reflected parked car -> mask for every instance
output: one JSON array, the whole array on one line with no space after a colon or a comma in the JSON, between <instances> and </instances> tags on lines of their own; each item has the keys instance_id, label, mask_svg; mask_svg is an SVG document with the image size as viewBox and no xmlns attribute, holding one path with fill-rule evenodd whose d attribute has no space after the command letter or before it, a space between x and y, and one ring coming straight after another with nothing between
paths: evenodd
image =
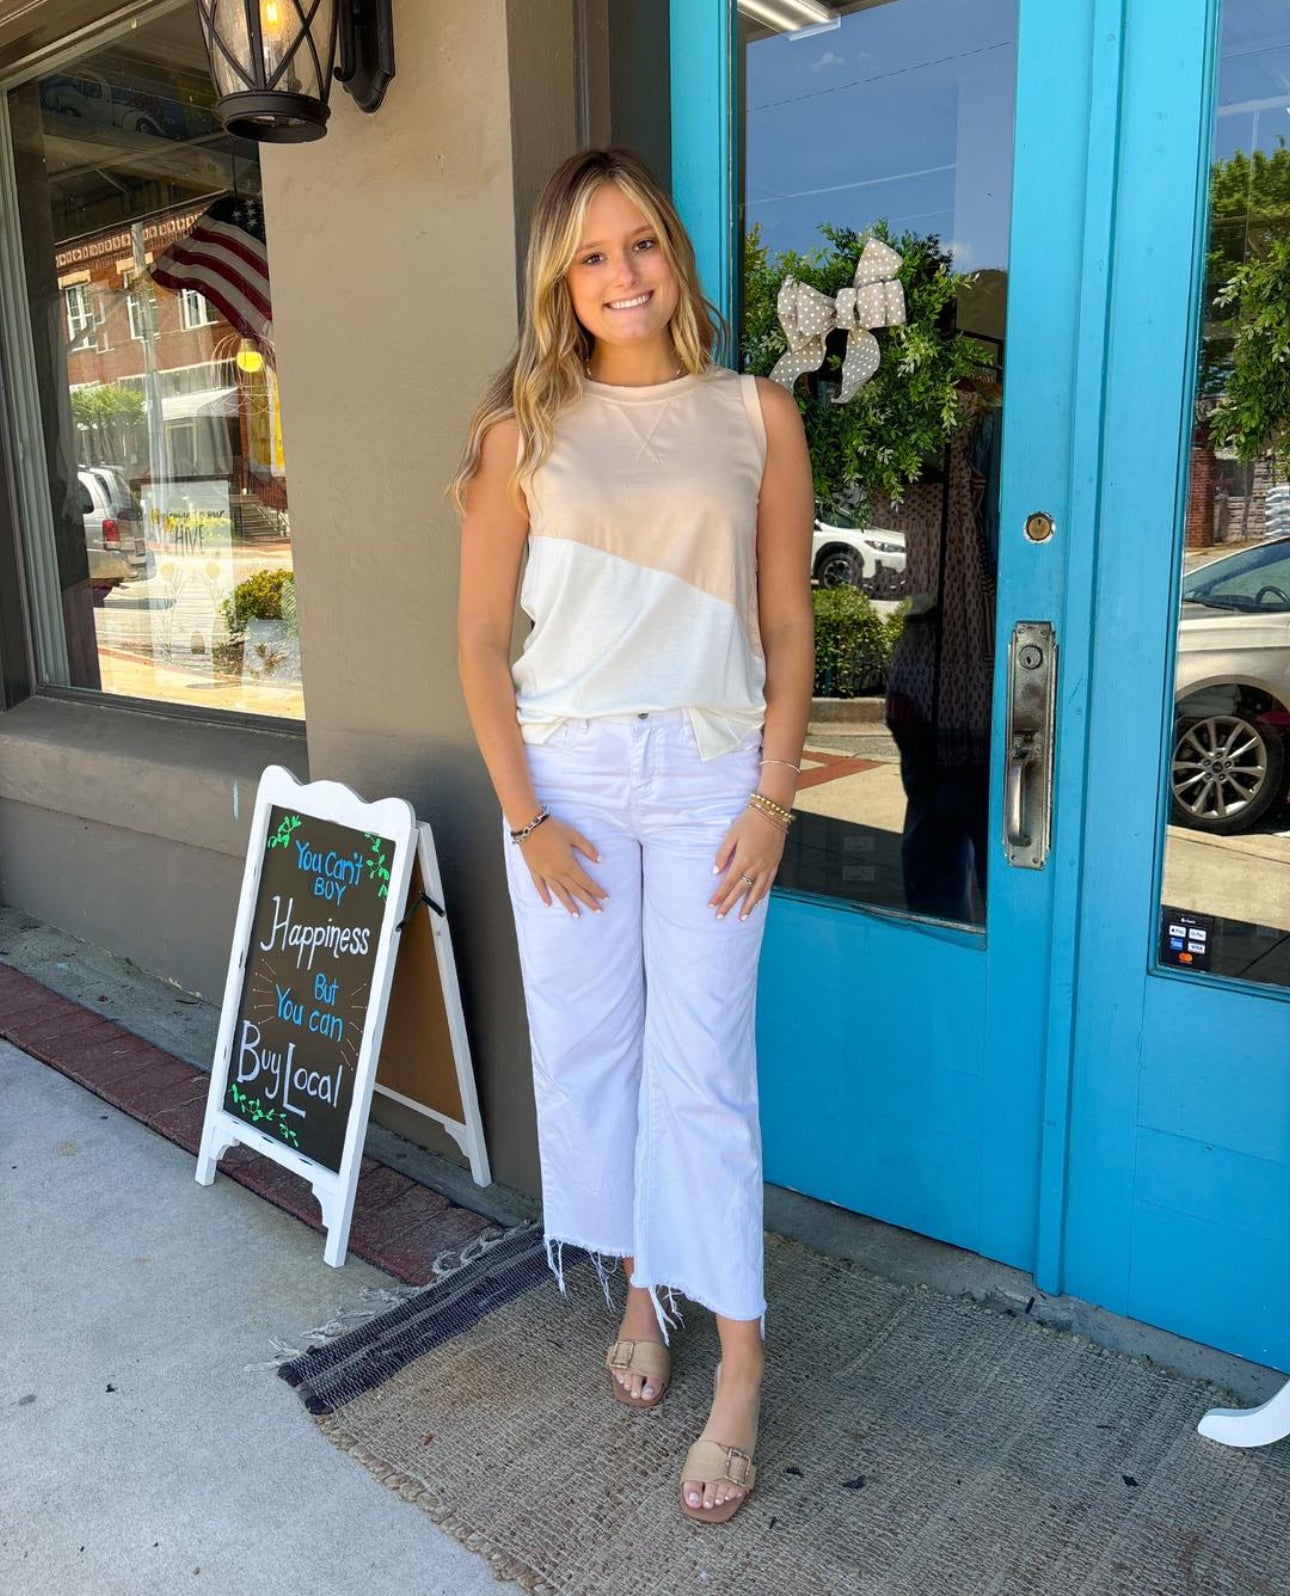
<instances>
[{"instance_id":1,"label":"reflected parked car","mask_svg":"<svg viewBox=\"0 0 1290 1596\"><path fill-rule=\"evenodd\" d=\"M1277 537L1216 559L1189 573L1183 580L1176 687L1176 713L1171 764L1171 817L1175 823L1226 836L1251 829L1287 796L1287 752L1290 741L1290 537Z\"/></svg>"},{"instance_id":2,"label":"reflected parked car","mask_svg":"<svg viewBox=\"0 0 1290 1596\"><path fill-rule=\"evenodd\" d=\"M860 589L872 597L895 599L903 594L906 559L905 533L898 531L865 527L843 512L833 510L827 521L817 517L814 524L812 574L819 585L827 587L850 585Z\"/></svg>"},{"instance_id":3,"label":"reflected parked car","mask_svg":"<svg viewBox=\"0 0 1290 1596\"><path fill-rule=\"evenodd\" d=\"M176 84L163 74L150 85L139 77L111 79L96 71L83 68L71 72L54 74L43 79L40 86L41 105L47 112L99 128L120 129L127 133L174 139L196 136L214 130L215 120L207 109L186 104Z\"/></svg>"},{"instance_id":4,"label":"reflected parked car","mask_svg":"<svg viewBox=\"0 0 1290 1596\"><path fill-rule=\"evenodd\" d=\"M89 578L95 606L102 606L107 596L119 583L151 576L156 568L147 548L143 508L120 472L109 466L82 466L77 473L79 498L89 564Z\"/></svg>"}]
</instances>

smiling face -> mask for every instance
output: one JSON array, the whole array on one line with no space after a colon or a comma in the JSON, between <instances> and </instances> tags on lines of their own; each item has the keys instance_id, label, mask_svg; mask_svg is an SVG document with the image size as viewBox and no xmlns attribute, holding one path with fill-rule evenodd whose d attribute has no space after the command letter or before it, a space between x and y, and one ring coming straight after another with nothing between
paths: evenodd
<instances>
[{"instance_id":1,"label":"smiling face","mask_svg":"<svg viewBox=\"0 0 1290 1596\"><path fill-rule=\"evenodd\" d=\"M599 344L644 346L665 341L670 352L668 327L679 301L679 283L659 241L658 231L650 225L638 207L615 182L604 182L589 200L575 258L565 276L577 318Z\"/></svg>"}]
</instances>

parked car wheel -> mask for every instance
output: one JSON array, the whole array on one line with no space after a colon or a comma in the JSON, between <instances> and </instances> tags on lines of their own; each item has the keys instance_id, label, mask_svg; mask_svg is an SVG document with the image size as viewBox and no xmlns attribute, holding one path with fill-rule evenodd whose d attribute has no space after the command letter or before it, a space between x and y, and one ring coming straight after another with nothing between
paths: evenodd
<instances>
[{"instance_id":1,"label":"parked car wheel","mask_svg":"<svg viewBox=\"0 0 1290 1596\"><path fill-rule=\"evenodd\" d=\"M1275 730L1238 711L1178 720L1171 762L1171 818L1175 823L1221 836L1250 830L1278 801L1284 789L1286 762L1285 742Z\"/></svg>"},{"instance_id":2,"label":"parked car wheel","mask_svg":"<svg viewBox=\"0 0 1290 1596\"><path fill-rule=\"evenodd\" d=\"M843 546L834 546L823 551L815 564L815 576L820 586L829 588L847 585L860 588L864 586L865 568L863 557L857 550Z\"/></svg>"}]
</instances>

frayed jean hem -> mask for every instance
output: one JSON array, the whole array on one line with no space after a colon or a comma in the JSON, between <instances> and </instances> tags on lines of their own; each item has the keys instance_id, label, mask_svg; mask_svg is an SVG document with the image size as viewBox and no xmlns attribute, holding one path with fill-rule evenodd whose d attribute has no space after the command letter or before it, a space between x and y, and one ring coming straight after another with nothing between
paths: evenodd
<instances>
[{"instance_id":1,"label":"frayed jean hem","mask_svg":"<svg viewBox=\"0 0 1290 1596\"><path fill-rule=\"evenodd\" d=\"M683 1284L664 1284L641 1279L634 1273L628 1284L633 1288L646 1290L649 1294L663 1343L670 1346L669 1330L684 1326L684 1318L676 1302L677 1293L718 1316L740 1322L758 1321L760 1337L765 1340L766 1304L756 1313L730 1313ZM562 1295L568 1297L564 1272L563 1251L566 1246L576 1247L587 1254L591 1261L608 1308L612 1311L613 1303L609 1288L609 1276L617 1271L616 1266L633 1253L626 1249L601 1248L573 1238L545 1235L544 1241L548 1266Z\"/></svg>"}]
</instances>

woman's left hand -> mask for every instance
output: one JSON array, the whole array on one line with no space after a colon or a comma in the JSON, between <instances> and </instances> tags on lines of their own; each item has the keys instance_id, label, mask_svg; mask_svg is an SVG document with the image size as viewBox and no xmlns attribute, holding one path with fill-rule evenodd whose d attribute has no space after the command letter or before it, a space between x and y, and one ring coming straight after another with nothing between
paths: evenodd
<instances>
[{"instance_id":1,"label":"woman's left hand","mask_svg":"<svg viewBox=\"0 0 1290 1596\"><path fill-rule=\"evenodd\" d=\"M752 809L745 809L729 828L716 854L713 871L723 876L708 902L720 919L738 904L740 920L746 919L757 903L767 895L774 881L785 846L786 833L774 822Z\"/></svg>"}]
</instances>

